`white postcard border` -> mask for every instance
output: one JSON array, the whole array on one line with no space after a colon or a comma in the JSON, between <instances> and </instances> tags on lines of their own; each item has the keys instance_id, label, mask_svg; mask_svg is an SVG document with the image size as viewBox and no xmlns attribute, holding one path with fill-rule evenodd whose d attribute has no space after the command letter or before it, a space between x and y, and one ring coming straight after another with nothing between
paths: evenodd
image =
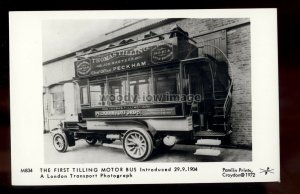
<instances>
[{"instance_id":1,"label":"white postcard border","mask_svg":"<svg viewBox=\"0 0 300 194\"><path fill-rule=\"evenodd\" d=\"M10 41L10 79L11 127L11 143L12 185L64 185L87 184L139 184L184 183L239 182L267 182L280 180L279 147L279 120L278 85L277 30L277 9L224 9L222 10L189 10L131 11L63 11L31 12L10 12L9 17ZM43 134L41 132L43 127L42 92L43 75L42 64L42 47L41 26L42 20L51 19L63 20L70 19L105 19L140 18L145 17L151 18L250 18L251 26L251 64L252 98L252 122L253 156L251 162L210 162L188 163L139 163L63 164L44 164ZM97 168L110 167L164 168L185 167L198 167L198 172L139 173L135 173L133 177L128 179L55 179L51 180L40 178L40 168L78 168L93 167ZM250 168L256 173L256 177L234 178L222 177L222 168ZM260 173L260 169L268 168L274 169L272 173L266 174ZM33 173L21 173L21 169L31 168Z\"/></svg>"}]
</instances>

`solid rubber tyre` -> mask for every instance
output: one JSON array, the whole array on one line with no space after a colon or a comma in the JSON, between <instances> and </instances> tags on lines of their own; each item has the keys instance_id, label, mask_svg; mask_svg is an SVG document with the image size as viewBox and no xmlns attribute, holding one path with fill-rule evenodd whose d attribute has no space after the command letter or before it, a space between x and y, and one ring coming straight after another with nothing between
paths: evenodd
<instances>
[{"instance_id":1,"label":"solid rubber tyre","mask_svg":"<svg viewBox=\"0 0 300 194\"><path fill-rule=\"evenodd\" d=\"M138 161L143 161L149 158L153 150L153 142L152 138L148 132L142 129L133 129L128 131L127 131L123 139L123 149L127 156L128 156L132 159Z\"/></svg>"},{"instance_id":2,"label":"solid rubber tyre","mask_svg":"<svg viewBox=\"0 0 300 194\"><path fill-rule=\"evenodd\" d=\"M56 133L55 135L54 133L53 140L53 144L55 149L59 152L66 152L66 151L68 147L68 142L65 134L63 133Z\"/></svg>"}]
</instances>

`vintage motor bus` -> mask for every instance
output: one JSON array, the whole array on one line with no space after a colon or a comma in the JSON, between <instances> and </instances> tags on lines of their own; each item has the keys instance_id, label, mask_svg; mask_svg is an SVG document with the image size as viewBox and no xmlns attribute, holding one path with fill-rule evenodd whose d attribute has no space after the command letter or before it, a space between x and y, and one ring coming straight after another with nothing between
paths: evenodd
<instances>
[{"instance_id":1,"label":"vintage motor bus","mask_svg":"<svg viewBox=\"0 0 300 194\"><path fill-rule=\"evenodd\" d=\"M74 80L80 91L80 100L81 112L78 117L78 122L65 121L60 127L53 131L53 146L60 152L65 152L69 146L74 146L77 139L84 139L92 145L98 142L105 146L122 148L131 159L141 161L146 160L151 154L153 150L168 150L177 143L203 145L219 145L226 140L231 132L230 119L232 84L232 80L229 74L230 63L223 52L215 46L205 45L196 46L196 42L189 38L188 34L176 25L170 32L158 35L152 32L147 33L142 40L135 41L131 39L121 41L118 45L109 44L105 49L100 50L95 49L78 55L75 64L75 75ZM201 148L194 153L201 154ZM122 142L117 145L113 142Z\"/></svg>"}]
</instances>

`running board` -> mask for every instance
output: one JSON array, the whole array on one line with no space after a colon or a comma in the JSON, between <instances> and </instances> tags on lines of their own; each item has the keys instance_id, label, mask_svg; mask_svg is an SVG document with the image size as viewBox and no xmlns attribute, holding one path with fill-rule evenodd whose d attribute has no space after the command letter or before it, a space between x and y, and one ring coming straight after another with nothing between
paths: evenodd
<instances>
[{"instance_id":1,"label":"running board","mask_svg":"<svg viewBox=\"0 0 300 194\"><path fill-rule=\"evenodd\" d=\"M103 143L102 146L107 147L115 148L119 149L123 149L123 146L122 145L118 145L114 144Z\"/></svg>"},{"instance_id":2,"label":"running board","mask_svg":"<svg viewBox=\"0 0 300 194\"><path fill-rule=\"evenodd\" d=\"M221 140L213 139L198 139L195 145L202 145L215 146L219 146L221 144Z\"/></svg>"},{"instance_id":3,"label":"running board","mask_svg":"<svg viewBox=\"0 0 300 194\"><path fill-rule=\"evenodd\" d=\"M222 153L221 152L220 150L212 149L197 149L195 153L194 154L194 155L198 155L213 156L218 156Z\"/></svg>"}]
</instances>

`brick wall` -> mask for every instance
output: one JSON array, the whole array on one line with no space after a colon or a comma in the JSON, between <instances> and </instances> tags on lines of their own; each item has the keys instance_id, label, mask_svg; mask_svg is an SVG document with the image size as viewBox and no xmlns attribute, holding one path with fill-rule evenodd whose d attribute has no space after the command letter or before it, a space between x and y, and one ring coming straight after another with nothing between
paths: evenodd
<instances>
[{"instance_id":1,"label":"brick wall","mask_svg":"<svg viewBox=\"0 0 300 194\"><path fill-rule=\"evenodd\" d=\"M227 39L228 57L232 64L233 90L232 123L233 130L232 137L232 144L239 144L251 146L252 144L252 120L251 97L251 66L250 43L250 26L246 25L228 30L227 33Z\"/></svg>"}]
</instances>

